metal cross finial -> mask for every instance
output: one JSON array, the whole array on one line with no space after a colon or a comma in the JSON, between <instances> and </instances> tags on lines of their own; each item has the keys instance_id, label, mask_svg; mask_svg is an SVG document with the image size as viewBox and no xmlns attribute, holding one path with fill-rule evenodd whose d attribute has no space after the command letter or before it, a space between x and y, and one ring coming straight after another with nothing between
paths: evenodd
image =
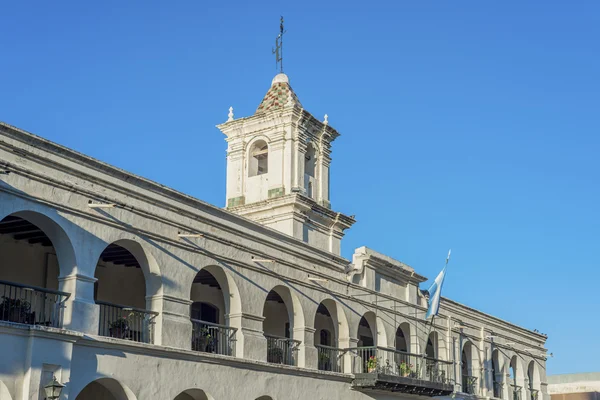
<instances>
[{"instance_id":1,"label":"metal cross finial","mask_svg":"<svg viewBox=\"0 0 600 400\"><path fill-rule=\"evenodd\" d=\"M284 20L281 15L280 22L280 32L276 39L276 45L274 49L272 49L272 54L275 54L276 58L276 70L278 66L281 74L283 72L283 65L282 61L283 57L283 53L282 49L283 47L282 42L283 36L286 32L284 29Z\"/></svg>"}]
</instances>

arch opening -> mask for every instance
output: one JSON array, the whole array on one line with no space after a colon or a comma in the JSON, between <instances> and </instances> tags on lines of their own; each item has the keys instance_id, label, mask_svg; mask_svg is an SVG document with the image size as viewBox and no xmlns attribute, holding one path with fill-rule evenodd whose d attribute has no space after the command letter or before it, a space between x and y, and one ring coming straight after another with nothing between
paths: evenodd
<instances>
[{"instance_id":1,"label":"arch opening","mask_svg":"<svg viewBox=\"0 0 600 400\"><path fill-rule=\"evenodd\" d=\"M268 172L268 155L269 151L267 143L263 140L258 140L253 143L249 154L248 169L248 173L249 177L257 176L269 173Z\"/></svg>"},{"instance_id":2,"label":"arch opening","mask_svg":"<svg viewBox=\"0 0 600 400\"><path fill-rule=\"evenodd\" d=\"M25 211L12 214L0 220L0 291L0 320L26 324L62 327L63 317L63 304L70 294L58 291L60 273L70 272L75 266L75 257L71 243L67 235L59 225L47 216L32 211Z\"/></svg>"},{"instance_id":3,"label":"arch opening","mask_svg":"<svg viewBox=\"0 0 600 400\"><path fill-rule=\"evenodd\" d=\"M410 326L406 321L398 326L395 337L395 350L403 352L410 353L410 341L411 333Z\"/></svg>"},{"instance_id":4,"label":"arch opening","mask_svg":"<svg viewBox=\"0 0 600 400\"><path fill-rule=\"evenodd\" d=\"M199 271L194 278L191 288L190 297L192 303L190 307L190 316L192 324L192 341L191 346L192 350L232 356L236 354L237 329L230 326L229 314L234 313L238 314L242 311L239 301L239 294L233 281L222 268L215 266L207 266Z\"/></svg>"},{"instance_id":5,"label":"arch opening","mask_svg":"<svg viewBox=\"0 0 600 400\"><path fill-rule=\"evenodd\" d=\"M320 303L315 314L314 327L315 328L314 341L315 346L318 352L318 369L327 371L342 372L342 355L340 341L348 341L348 326L342 309L333 299L326 299Z\"/></svg>"},{"instance_id":6,"label":"arch opening","mask_svg":"<svg viewBox=\"0 0 600 400\"><path fill-rule=\"evenodd\" d=\"M116 380L111 378L102 378L91 382L85 386L75 399L76 400L136 400L135 396L129 388Z\"/></svg>"},{"instance_id":7,"label":"arch opening","mask_svg":"<svg viewBox=\"0 0 600 400\"><path fill-rule=\"evenodd\" d=\"M263 308L263 329L264 335L267 340L267 361L273 363L292 365L298 365L298 352L303 333L299 331L295 332L294 327L300 328L304 326L303 313L298 299L290 292L289 288L282 286L277 286L268 293Z\"/></svg>"},{"instance_id":8,"label":"arch opening","mask_svg":"<svg viewBox=\"0 0 600 400\"><path fill-rule=\"evenodd\" d=\"M463 346L461 357L461 366L462 386L463 392L474 395L477 394L478 377L477 372L478 354L477 350L471 341L466 341Z\"/></svg>"},{"instance_id":9,"label":"arch opening","mask_svg":"<svg viewBox=\"0 0 600 400\"><path fill-rule=\"evenodd\" d=\"M200 389L189 389L185 391L176 396L174 400L214 400L214 398L204 391Z\"/></svg>"},{"instance_id":10,"label":"arch opening","mask_svg":"<svg viewBox=\"0 0 600 400\"><path fill-rule=\"evenodd\" d=\"M497 349L492 352L491 369L493 388L493 396L496 398L502 398L502 371L500 363L500 354Z\"/></svg>"},{"instance_id":11,"label":"arch opening","mask_svg":"<svg viewBox=\"0 0 600 400\"><path fill-rule=\"evenodd\" d=\"M119 240L108 245L100 255L95 270L94 300L99 307L99 335L148 343L153 343L153 331L154 319L157 313L149 310L150 304L146 294L153 295L160 290L160 275L154 272L157 268L154 260L150 258L140 244L131 240Z\"/></svg>"},{"instance_id":12,"label":"arch opening","mask_svg":"<svg viewBox=\"0 0 600 400\"><path fill-rule=\"evenodd\" d=\"M532 360L528 366L528 374L527 372L528 380L528 384L529 396L530 400L538 400L540 391L540 383L539 372L536 367L535 361Z\"/></svg>"},{"instance_id":13,"label":"arch opening","mask_svg":"<svg viewBox=\"0 0 600 400\"><path fill-rule=\"evenodd\" d=\"M523 382L524 377L518 357L515 355L510 359L509 372L509 376L510 382L509 386L511 394L511 397L515 400L522 400Z\"/></svg>"}]
</instances>

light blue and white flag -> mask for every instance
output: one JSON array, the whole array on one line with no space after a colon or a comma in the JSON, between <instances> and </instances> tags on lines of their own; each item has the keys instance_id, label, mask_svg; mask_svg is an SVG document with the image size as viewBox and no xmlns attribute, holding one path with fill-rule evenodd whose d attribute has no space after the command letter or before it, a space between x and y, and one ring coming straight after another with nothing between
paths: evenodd
<instances>
[{"instance_id":1,"label":"light blue and white flag","mask_svg":"<svg viewBox=\"0 0 600 400\"><path fill-rule=\"evenodd\" d=\"M451 250L450 250L447 257L445 266L444 267L428 290L429 296L429 304L425 319L429 319L431 316L435 316L438 314L441 295L441 293L444 281L447 266L450 258Z\"/></svg>"}]
</instances>

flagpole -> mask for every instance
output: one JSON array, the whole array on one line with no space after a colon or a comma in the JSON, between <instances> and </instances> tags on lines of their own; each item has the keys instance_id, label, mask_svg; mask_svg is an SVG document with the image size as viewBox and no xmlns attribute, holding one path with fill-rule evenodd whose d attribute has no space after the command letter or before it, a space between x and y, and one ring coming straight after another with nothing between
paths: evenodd
<instances>
[{"instance_id":1,"label":"flagpole","mask_svg":"<svg viewBox=\"0 0 600 400\"><path fill-rule=\"evenodd\" d=\"M427 355L426 351L427 349L427 345L429 341L429 337L431 333L436 315L437 315L437 309L435 313L433 313L429 329L425 338L425 346L422 354L421 357L422 360L421 365L419 368L419 378L421 375L422 367L425 362L425 358ZM448 265L451 253L451 250L449 250L445 263L445 265L444 269L446 269L447 265ZM429 301L431 302L431 292ZM434 347L435 350L435 344L431 343ZM441 295L441 286L440 288L440 297ZM425 321L426 325L427 327L427 320Z\"/></svg>"}]
</instances>

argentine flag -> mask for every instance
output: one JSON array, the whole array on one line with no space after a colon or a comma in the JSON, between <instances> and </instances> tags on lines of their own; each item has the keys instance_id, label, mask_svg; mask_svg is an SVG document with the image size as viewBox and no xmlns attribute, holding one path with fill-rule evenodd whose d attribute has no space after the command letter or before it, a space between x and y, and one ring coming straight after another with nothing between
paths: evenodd
<instances>
[{"instance_id":1,"label":"argentine flag","mask_svg":"<svg viewBox=\"0 0 600 400\"><path fill-rule=\"evenodd\" d=\"M429 296L429 306L426 314L425 319L429 319L429 317L438 315L441 293L444 281L447 265L450 257L451 251L449 251L446 261L446 264L443 269L436 278L434 282L428 290Z\"/></svg>"}]
</instances>

